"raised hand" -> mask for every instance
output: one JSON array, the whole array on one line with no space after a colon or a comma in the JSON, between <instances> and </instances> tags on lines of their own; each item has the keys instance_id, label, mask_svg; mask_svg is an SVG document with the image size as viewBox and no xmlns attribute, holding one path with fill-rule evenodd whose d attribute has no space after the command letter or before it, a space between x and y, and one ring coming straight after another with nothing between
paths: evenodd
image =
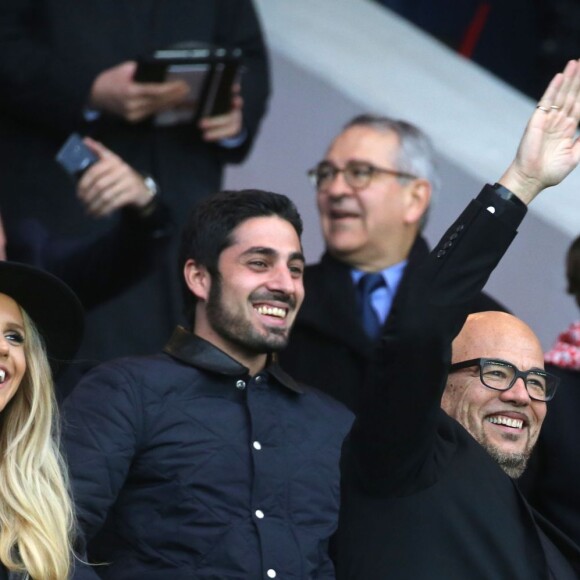
<instances>
[{"instance_id":1,"label":"raised hand","mask_svg":"<svg viewBox=\"0 0 580 580\"><path fill-rule=\"evenodd\" d=\"M576 137L576 131L580 118L580 60L569 61L563 72L556 75L546 90L529 121L519 146L515 159L499 181L527 204L544 188L560 183L580 162L580 143Z\"/></svg>"}]
</instances>

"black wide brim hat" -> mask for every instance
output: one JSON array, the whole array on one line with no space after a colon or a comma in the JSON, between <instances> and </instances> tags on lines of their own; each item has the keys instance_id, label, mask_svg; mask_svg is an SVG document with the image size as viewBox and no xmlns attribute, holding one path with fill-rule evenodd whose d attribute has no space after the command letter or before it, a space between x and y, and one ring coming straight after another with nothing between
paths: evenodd
<instances>
[{"instance_id":1,"label":"black wide brim hat","mask_svg":"<svg viewBox=\"0 0 580 580\"><path fill-rule=\"evenodd\" d=\"M23 308L35 324L45 343L49 362L54 371L62 363L71 360L79 347L84 327L84 311L79 299L67 285L55 276L32 266L8 261L0 261L0 293L8 295Z\"/></svg>"}]
</instances>

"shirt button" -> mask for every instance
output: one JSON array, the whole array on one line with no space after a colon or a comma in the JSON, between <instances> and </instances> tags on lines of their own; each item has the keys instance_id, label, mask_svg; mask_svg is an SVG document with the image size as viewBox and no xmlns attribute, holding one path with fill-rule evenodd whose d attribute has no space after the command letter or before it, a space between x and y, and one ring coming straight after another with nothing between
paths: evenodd
<instances>
[{"instance_id":1,"label":"shirt button","mask_svg":"<svg viewBox=\"0 0 580 580\"><path fill-rule=\"evenodd\" d=\"M439 250L436 255L437 258L439 258L443 257L446 253L446 251L444 250Z\"/></svg>"},{"instance_id":2,"label":"shirt button","mask_svg":"<svg viewBox=\"0 0 580 580\"><path fill-rule=\"evenodd\" d=\"M240 390L244 390L246 388L246 384L245 381L241 380L238 380L236 383L236 388Z\"/></svg>"},{"instance_id":3,"label":"shirt button","mask_svg":"<svg viewBox=\"0 0 580 580\"><path fill-rule=\"evenodd\" d=\"M489 206L486 208L489 213L495 214L496 208L492 206Z\"/></svg>"},{"instance_id":4,"label":"shirt button","mask_svg":"<svg viewBox=\"0 0 580 580\"><path fill-rule=\"evenodd\" d=\"M264 379L263 378L261 375L259 375L255 377L255 382L258 384L262 383Z\"/></svg>"},{"instance_id":5,"label":"shirt button","mask_svg":"<svg viewBox=\"0 0 580 580\"><path fill-rule=\"evenodd\" d=\"M264 517L264 513L260 510L259 509L255 511L255 516L259 519L263 519Z\"/></svg>"},{"instance_id":6,"label":"shirt button","mask_svg":"<svg viewBox=\"0 0 580 580\"><path fill-rule=\"evenodd\" d=\"M276 578L277 574L275 570L273 569L269 569L268 568L267 573L268 578Z\"/></svg>"},{"instance_id":7,"label":"shirt button","mask_svg":"<svg viewBox=\"0 0 580 580\"><path fill-rule=\"evenodd\" d=\"M261 450L262 448L262 447L259 441L254 441L253 444L253 448L256 450Z\"/></svg>"}]
</instances>

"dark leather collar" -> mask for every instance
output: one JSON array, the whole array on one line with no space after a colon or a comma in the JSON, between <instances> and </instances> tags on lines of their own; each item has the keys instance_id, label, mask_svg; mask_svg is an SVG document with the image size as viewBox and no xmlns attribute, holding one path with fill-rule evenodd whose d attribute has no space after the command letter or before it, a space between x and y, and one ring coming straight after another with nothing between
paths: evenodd
<instances>
[{"instance_id":1,"label":"dark leather collar","mask_svg":"<svg viewBox=\"0 0 580 580\"><path fill-rule=\"evenodd\" d=\"M164 348L163 352L188 365L218 374L229 376L248 376L249 369L209 342L179 326L174 331L170 339ZM281 385L299 394L304 393L304 389L276 363L274 355L270 355L267 366L264 370Z\"/></svg>"}]
</instances>

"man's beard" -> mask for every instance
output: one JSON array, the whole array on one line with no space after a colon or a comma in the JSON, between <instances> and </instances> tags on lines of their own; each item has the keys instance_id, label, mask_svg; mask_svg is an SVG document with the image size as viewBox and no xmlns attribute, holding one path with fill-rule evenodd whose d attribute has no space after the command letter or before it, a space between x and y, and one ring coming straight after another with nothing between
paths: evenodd
<instances>
[{"instance_id":1,"label":"man's beard","mask_svg":"<svg viewBox=\"0 0 580 580\"><path fill-rule=\"evenodd\" d=\"M531 449L527 449L521 453L508 453L500 451L497 447L493 446L486 441L478 441L508 476L513 479L518 479L525 471L531 453Z\"/></svg>"},{"instance_id":2,"label":"man's beard","mask_svg":"<svg viewBox=\"0 0 580 580\"><path fill-rule=\"evenodd\" d=\"M218 273L213 279L206 307L207 318L214 331L225 339L243 349L254 354L261 354L280 350L288 344L289 330L286 328L280 328L274 327L270 328L267 334L260 334L253 326L251 322L241 314L231 311L223 304L222 295L222 284L221 277ZM288 304L291 309L295 307L295 300L288 296L279 293L273 294L262 293L258 296L250 296L250 299L274 300Z\"/></svg>"}]
</instances>

